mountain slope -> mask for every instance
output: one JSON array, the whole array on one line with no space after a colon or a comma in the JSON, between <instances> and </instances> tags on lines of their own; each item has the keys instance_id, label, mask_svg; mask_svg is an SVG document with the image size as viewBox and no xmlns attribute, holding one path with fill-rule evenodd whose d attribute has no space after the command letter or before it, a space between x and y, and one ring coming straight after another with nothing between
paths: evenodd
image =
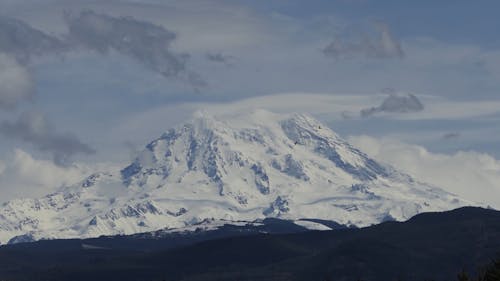
<instances>
[{"instance_id":1,"label":"mountain slope","mask_svg":"<svg viewBox=\"0 0 500 281\"><path fill-rule=\"evenodd\" d=\"M353 147L315 119L303 114L279 115L264 111L255 111L249 114L236 116L207 116L200 114L189 122L169 130L159 138L149 143L141 154L131 164L120 171L107 171L92 175L77 185L61 188L58 192L39 199L21 199L8 202L0 209L0 242L5 243L14 237L15 242L49 238L90 237L102 235L139 233L163 228L183 228L203 222L212 222L216 225L223 221L252 221L270 216L293 220L304 219L319 219L335 221L345 225L365 226L387 220L405 220L420 212L452 209L469 203L439 189L419 182L392 168L378 163ZM298 224L325 229L325 225L301 220Z\"/></svg>"}]
</instances>

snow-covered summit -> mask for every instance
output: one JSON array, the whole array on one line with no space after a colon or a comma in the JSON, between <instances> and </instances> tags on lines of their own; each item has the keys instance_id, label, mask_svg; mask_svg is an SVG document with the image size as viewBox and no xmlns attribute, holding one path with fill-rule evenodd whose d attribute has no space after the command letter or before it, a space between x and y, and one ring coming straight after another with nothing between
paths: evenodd
<instances>
[{"instance_id":1,"label":"snow-covered summit","mask_svg":"<svg viewBox=\"0 0 500 281\"><path fill-rule=\"evenodd\" d=\"M303 219L325 219L348 225L365 226L389 219L404 220L420 212L445 210L468 204L455 196L437 188L419 182L392 168L377 162L347 143L326 126L306 114L280 115L261 110L256 110L248 114L215 116L200 112L190 121L169 130L157 139L150 142L132 163L118 172L104 171L90 176L77 185L62 188L57 192L38 199L19 199L8 202L0 210L0 242L5 243L14 237L19 241L23 239L85 237L118 234L129 234L167 228L182 228L205 221L251 221L268 217L277 217L294 220Z\"/></svg>"}]
</instances>

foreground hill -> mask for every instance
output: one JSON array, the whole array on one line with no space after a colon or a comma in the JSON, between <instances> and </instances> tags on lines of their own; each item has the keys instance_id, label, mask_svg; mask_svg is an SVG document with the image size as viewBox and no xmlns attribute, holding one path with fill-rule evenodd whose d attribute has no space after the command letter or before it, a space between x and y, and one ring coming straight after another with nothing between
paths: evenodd
<instances>
[{"instance_id":1,"label":"foreground hill","mask_svg":"<svg viewBox=\"0 0 500 281\"><path fill-rule=\"evenodd\" d=\"M343 225L362 227L388 220L405 220L421 212L450 210L470 203L440 189L420 182L405 174L377 162L342 139L326 126L309 116L301 114L277 115L263 110L236 116L206 116L201 114L190 121L170 130L147 145L143 152L129 165L120 171L106 171L92 175L75 186L65 187L54 193L41 198L12 200L0 208L0 243L38 240L42 238L85 238L103 235L132 234L167 228L184 228L206 221L250 221L267 218L279 218L292 220L317 219L333 221ZM326 229L324 224L297 222L308 227Z\"/></svg>"},{"instance_id":2,"label":"foreground hill","mask_svg":"<svg viewBox=\"0 0 500 281\"><path fill-rule=\"evenodd\" d=\"M327 231L313 231L284 234L251 234L228 237L220 239L182 243L182 246L170 244L164 239L172 241L172 237L152 235L65 241L44 241L11 245L0 247L0 279L13 280L311 280L456 280L456 274L463 269L472 272L480 266L487 264L500 252L500 211L468 207L441 213L427 213L418 215L406 222L386 222L378 225L360 229L346 229Z\"/></svg>"}]
</instances>

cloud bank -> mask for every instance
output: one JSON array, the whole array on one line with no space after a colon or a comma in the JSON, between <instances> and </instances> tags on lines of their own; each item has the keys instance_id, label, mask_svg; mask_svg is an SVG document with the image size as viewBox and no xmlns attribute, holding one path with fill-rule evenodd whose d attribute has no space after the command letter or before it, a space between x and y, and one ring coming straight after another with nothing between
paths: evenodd
<instances>
[{"instance_id":1,"label":"cloud bank","mask_svg":"<svg viewBox=\"0 0 500 281\"><path fill-rule=\"evenodd\" d=\"M18 139L31 144L41 151L48 152L52 154L55 163L62 166L68 164L69 158L76 154L94 154L95 150L88 145L80 141L75 135L68 133L60 133L56 132L52 125L47 121L44 115L34 112L27 112L22 114L19 119L13 122L7 121L0 123L0 133L9 138Z\"/></svg>"},{"instance_id":2,"label":"cloud bank","mask_svg":"<svg viewBox=\"0 0 500 281\"><path fill-rule=\"evenodd\" d=\"M372 157L381 161L385 162L414 176L418 179L435 185L469 200L486 203L495 208L500 210L500 161L487 154L470 151L461 151L451 155L445 154L433 153L420 146L412 145L389 139L378 139L366 136L349 137L350 142Z\"/></svg>"}]
</instances>

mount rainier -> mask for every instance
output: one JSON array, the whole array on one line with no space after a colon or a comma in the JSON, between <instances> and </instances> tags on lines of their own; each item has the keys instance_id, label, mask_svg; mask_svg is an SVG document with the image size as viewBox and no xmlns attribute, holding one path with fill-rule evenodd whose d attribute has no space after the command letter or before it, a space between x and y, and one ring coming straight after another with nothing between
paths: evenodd
<instances>
[{"instance_id":1,"label":"mount rainier","mask_svg":"<svg viewBox=\"0 0 500 281\"><path fill-rule=\"evenodd\" d=\"M0 243L25 239L82 238L104 235L129 234L164 229L184 229L198 225L216 225L221 223L251 221L272 217L292 220L301 225L311 228L326 227L302 219L330 220L344 225L365 226L388 220L405 220L420 212L450 210L470 203L440 189L418 181L393 168L375 161L342 139L326 126L305 114L279 115L257 109L250 114L210 116L199 114L190 121L168 131L148 145L131 164L119 171L105 171L91 175L76 185L62 187L55 193L36 199L18 199L7 202L0 209Z\"/></svg>"}]
</instances>

